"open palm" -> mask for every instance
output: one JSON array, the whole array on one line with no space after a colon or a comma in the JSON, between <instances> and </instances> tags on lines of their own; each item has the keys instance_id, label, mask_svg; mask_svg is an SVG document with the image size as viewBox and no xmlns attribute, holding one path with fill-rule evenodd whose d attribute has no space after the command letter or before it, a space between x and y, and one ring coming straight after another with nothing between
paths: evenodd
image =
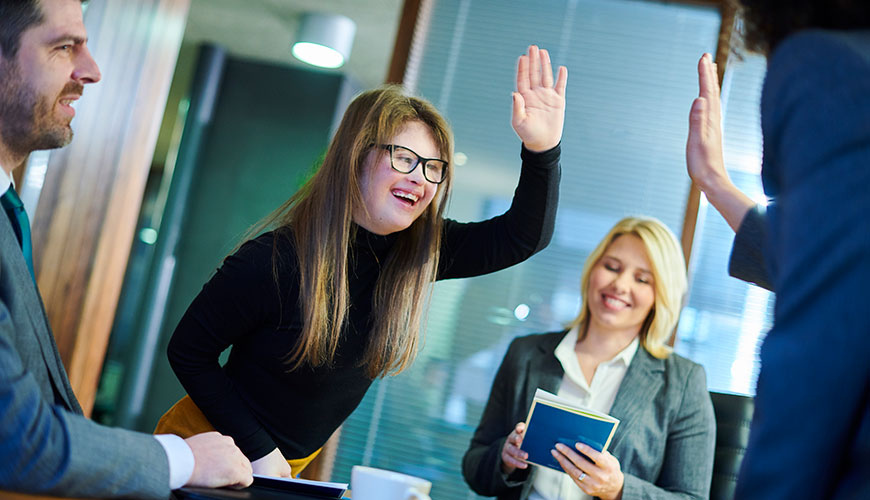
<instances>
[{"instance_id":1,"label":"open palm","mask_svg":"<svg viewBox=\"0 0 870 500\"><path fill-rule=\"evenodd\" d=\"M565 105L565 94L567 82L567 69L563 66L559 67L555 85L549 52L534 45L529 47L528 54L520 56L517 71L517 91L513 95L512 126L528 150L541 152L556 146L560 142L564 123Z\"/></svg>"}]
</instances>

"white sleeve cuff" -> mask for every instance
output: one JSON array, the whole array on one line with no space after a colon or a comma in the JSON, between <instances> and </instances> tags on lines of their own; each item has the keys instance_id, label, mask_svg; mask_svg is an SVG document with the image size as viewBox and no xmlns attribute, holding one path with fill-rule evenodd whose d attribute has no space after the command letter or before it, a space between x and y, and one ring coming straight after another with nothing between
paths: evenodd
<instances>
[{"instance_id":1,"label":"white sleeve cuff","mask_svg":"<svg viewBox=\"0 0 870 500\"><path fill-rule=\"evenodd\" d=\"M163 447L168 459L169 469L169 483L170 489L178 489L185 485L190 479L193 473L195 462L193 452L187 444L181 437L171 434L162 434L154 436Z\"/></svg>"}]
</instances>

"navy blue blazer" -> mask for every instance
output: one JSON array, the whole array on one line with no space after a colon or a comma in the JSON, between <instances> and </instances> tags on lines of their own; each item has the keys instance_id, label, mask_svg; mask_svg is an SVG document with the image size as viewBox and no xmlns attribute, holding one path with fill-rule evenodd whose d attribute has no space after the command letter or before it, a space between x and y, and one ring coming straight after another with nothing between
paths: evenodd
<instances>
[{"instance_id":1,"label":"navy blue blazer","mask_svg":"<svg viewBox=\"0 0 870 500\"><path fill-rule=\"evenodd\" d=\"M608 450L619 460L625 477L623 498L675 499L680 498L708 498L711 483L715 441L715 418L703 367L675 354L665 359L656 359L640 346L619 388L610 414L621 420ZM463 459L463 476L475 492L505 500L525 499L529 495L536 467L517 471L508 477L501 472L501 448L517 422L525 420L537 387L556 393L564 375L562 367L554 352L566 331L520 337L512 342L497 373L484 413Z\"/></svg>"},{"instance_id":2,"label":"navy blue blazer","mask_svg":"<svg viewBox=\"0 0 870 500\"><path fill-rule=\"evenodd\" d=\"M768 333L761 350L761 367L749 444L738 481L736 498L769 500L803 498L870 498L870 316L866 309L870 276L870 41L870 31L839 32L807 30L785 39L770 55L761 106L764 144L762 178L766 194L775 200L764 216L751 211L738 234L731 263L732 274L764 284L777 292L773 329ZM745 238L747 230L756 236Z\"/></svg>"}]
</instances>

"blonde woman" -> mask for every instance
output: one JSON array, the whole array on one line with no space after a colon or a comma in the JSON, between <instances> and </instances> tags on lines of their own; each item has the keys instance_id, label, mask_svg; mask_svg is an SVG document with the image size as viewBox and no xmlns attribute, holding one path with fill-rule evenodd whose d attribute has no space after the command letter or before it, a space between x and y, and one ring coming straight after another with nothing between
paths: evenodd
<instances>
[{"instance_id":1,"label":"blonde woman","mask_svg":"<svg viewBox=\"0 0 870 500\"><path fill-rule=\"evenodd\" d=\"M521 337L513 341L496 376L484 413L463 460L463 476L476 493L505 499L563 500L596 497L604 500L638 498L708 498L711 480L715 439L715 421L703 367L673 353L666 344L677 323L687 284L682 250L673 234L658 219L629 217L618 222L588 257L581 278L582 301L579 315L565 331ZM526 464L521 445L525 430L524 421L535 392L540 387L591 409L608 413L621 420L608 451L602 454L578 442L574 449L558 443L552 451L565 473Z\"/></svg>"},{"instance_id":2,"label":"blonde woman","mask_svg":"<svg viewBox=\"0 0 870 500\"><path fill-rule=\"evenodd\" d=\"M515 265L546 246L552 234L558 193L560 141L564 116L567 69L560 68L555 82L548 53L533 46L519 59L511 123L523 143L523 166L512 206L505 214L484 222L465 224L442 218L452 181L452 137L447 123L431 104L392 86L362 93L350 104L315 177L259 226L273 229L247 242L229 258L194 300L173 334L168 350L171 365L188 394L161 419L157 431L184 435L212 427L231 437L252 462L254 473L276 476L297 475L360 402L374 378L403 371L416 357L430 284L437 279L477 276ZM233 347L224 367L218 361L222 350Z\"/></svg>"}]
</instances>

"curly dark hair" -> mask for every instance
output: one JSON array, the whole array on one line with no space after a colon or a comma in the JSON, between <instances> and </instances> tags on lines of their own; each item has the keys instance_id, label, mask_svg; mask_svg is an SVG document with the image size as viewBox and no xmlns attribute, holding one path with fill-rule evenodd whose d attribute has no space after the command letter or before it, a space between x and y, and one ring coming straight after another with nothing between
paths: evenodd
<instances>
[{"instance_id":1,"label":"curly dark hair","mask_svg":"<svg viewBox=\"0 0 870 500\"><path fill-rule=\"evenodd\" d=\"M0 54L5 59L9 60L17 54L22 33L32 27L40 24L44 21L44 17L39 0L1 0L0 5ZM88 0L80 0L82 4Z\"/></svg>"},{"instance_id":2,"label":"curly dark hair","mask_svg":"<svg viewBox=\"0 0 870 500\"><path fill-rule=\"evenodd\" d=\"M839 30L870 29L870 1L866 0L730 0L742 14L744 43L746 49L768 54L785 38L796 31L813 28Z\"/></svg>"}]
</instances>

